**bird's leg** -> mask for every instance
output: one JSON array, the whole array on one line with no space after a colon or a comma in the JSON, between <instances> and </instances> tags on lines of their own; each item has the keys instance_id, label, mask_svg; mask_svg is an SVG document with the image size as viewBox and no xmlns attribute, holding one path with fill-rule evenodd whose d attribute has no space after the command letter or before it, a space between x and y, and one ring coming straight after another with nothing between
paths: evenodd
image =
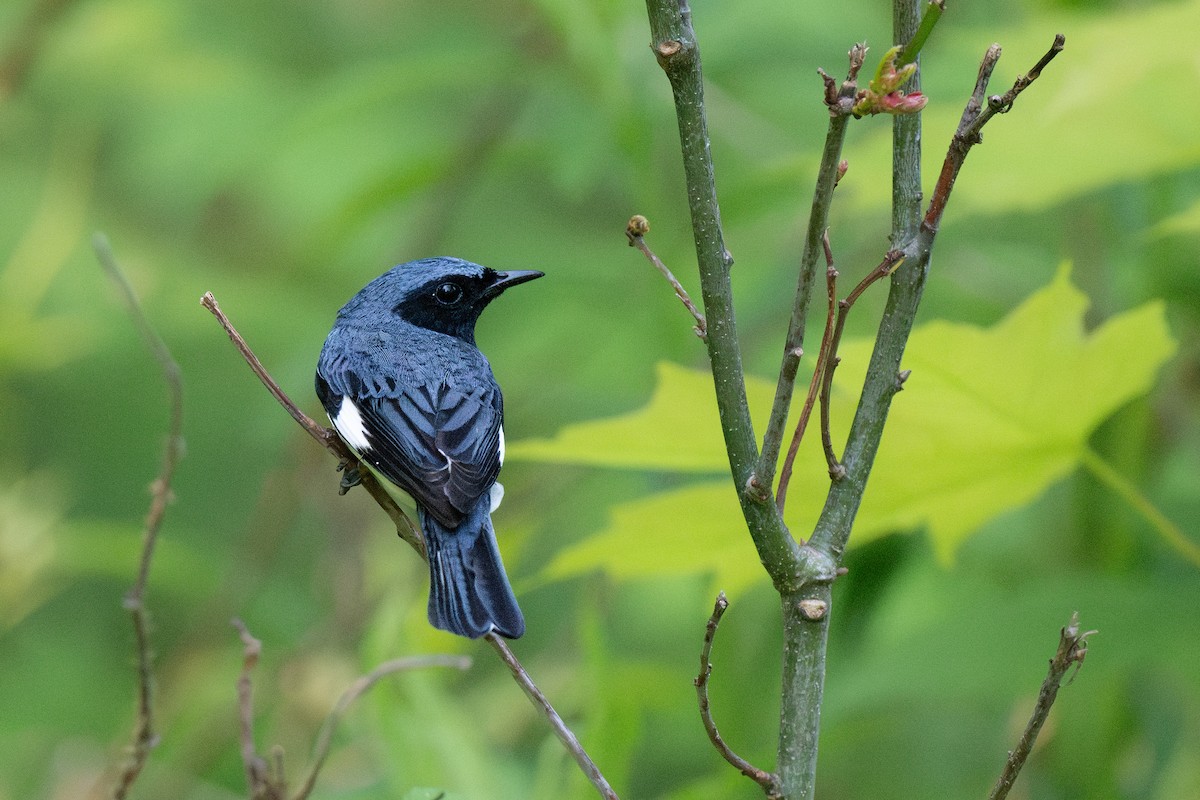
<instances>
[{"instance_id":1,"label":"bird's leg","mask_svg":"<svg viewBox=\"0 0 1200 800\"><path fill-rule=\"evenodd\" d=\"M357 461L353 461L349 459L344 459L339 462L338 468L343 474L340 481L339 494L344 495L355 486L360 485L361 481L360 470L360 465Z\"/></svg>"}]
</instances>

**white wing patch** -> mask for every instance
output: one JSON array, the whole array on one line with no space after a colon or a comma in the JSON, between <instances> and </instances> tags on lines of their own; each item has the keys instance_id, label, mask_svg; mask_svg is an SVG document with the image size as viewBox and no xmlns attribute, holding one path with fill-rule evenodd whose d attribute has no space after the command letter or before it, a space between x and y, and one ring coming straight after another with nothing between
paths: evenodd
<instances>
[{"instance_id":1,"label":"white wing patch","mask_svg":"<svg viewBox=\"0 0 1200 800\"><path fill-rule=\"evenodd\" d=\"M505 454L505 439L503 427L501 426L498 430L499 460L500 464L503 465Z\"/></svg>"},{"instance_id":2,"label":"white wing patch","mask_svg":"<svg viewBox=\"0 0 1200 800\"><path fill-rule=\"evenodd\" d=\"M352 449L361 454L371 449L361 414L349 396L343 396L337 415L331 418L333 425L344 440Z\"/></svg>"}]
</instances>

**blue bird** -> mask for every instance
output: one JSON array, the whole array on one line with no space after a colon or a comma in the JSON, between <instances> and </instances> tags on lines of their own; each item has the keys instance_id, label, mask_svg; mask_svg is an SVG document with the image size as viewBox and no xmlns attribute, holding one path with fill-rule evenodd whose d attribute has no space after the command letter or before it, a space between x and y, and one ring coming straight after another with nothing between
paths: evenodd
<instances>
[{"instance_id":1,"label":"blue bird","mask_svg":"<svg viewBox=\"0 0 1200 800\"><path fill-rule=\"evenodd\" d=\"M483 309L507 288L543 276L539 271L496 271L461 259L438 257L401 264L372 281L342 308L321 352L316 373L316 392L339 436L370 470L414 499L430 565L429 621L434 627L474 639L493 631L507 638L520 638L526 625L501 561L490 516L504 494L497 478L504 457L503 398L487 360L475 345L475 325Z\"/></svg>"}]
</instances>

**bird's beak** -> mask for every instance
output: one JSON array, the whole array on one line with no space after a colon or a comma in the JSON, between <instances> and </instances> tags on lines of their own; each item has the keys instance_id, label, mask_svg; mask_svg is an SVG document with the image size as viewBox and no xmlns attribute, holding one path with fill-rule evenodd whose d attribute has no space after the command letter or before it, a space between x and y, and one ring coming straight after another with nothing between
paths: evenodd
<instances>
[{"instance_id":1,"label":"bird's beak","mask_svg":"<svg viewBox=\"0 0 1200 800\"><path fill-rule=\"evenodd\" d=\"M506 289L515 285L545 276L543 272L534 270L511 270L496 273L496 279L486 291L487 295L491 297L498 295Z\"/></svg>"}]
</instances>

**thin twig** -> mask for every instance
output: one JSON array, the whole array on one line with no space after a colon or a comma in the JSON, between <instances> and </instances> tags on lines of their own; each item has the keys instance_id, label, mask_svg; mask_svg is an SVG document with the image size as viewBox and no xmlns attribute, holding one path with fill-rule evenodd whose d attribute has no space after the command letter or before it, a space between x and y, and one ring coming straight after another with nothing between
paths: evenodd
<instances>
[{"instance_id":1,"label":"thin twig","mask_svg":"<svg viewBox=\"0 0 1200 800\"><path fill-rule=\"evenodd\" d=\"M1042 71L1065 47L1065 35L1057 34L1050 48L1027 73L1017 78L1011 88L1002 95L993 95L988 98L987 105L973 123L967 132L967 138L976 138L979 131L993 115L1005 113L1011 110L1017 96L1027 88L1040 76Z\"/></svg>"},{"instance_id":2,"label":"thin twig","mask_svg":"<svg viewBox=\"0 0 1200 800\"><path fill-rule=\"evenodd\" d=\"M845 477L846 469L833 450L830 426L830 415L833 375L840 362L838 352L846 321L850 310L859 297L874 283L883 278L892 274L905 260L903 252L898 250L891 250L884 257L880 264L864 277L845 299L838 303L838 314L831 341L825 356L826 360L822 374L822 383L820 395L822 443L831 480L838 481Z\"/></svg>"},{"instance_id":3,"label":"thin twig","mask_svg":"<svg viewBox=\"0 0 1200 800\"><path fill-rule=\"evenodd\" d=\"M144 526L139 566L135 582L124 598L123 606L130 613L135 634L138 680L137 716L127 758L111 795L116 800L124 799L140 774L158 738L153 725L153 659L150 638L150 615L145 602L145 595L158 536L161 529L166 509L172 498L171 484L179 462L185 453L182 433L183 399L181 371L164 342L146 316L136 294L116 259L107 238L97 232L92 242L98 261L118 289L131 319L161 370L169 393L170 415L167 440L159 472L152 485L151 502Z\"/></svg>"},{"instance_id":4,"label":"thin twig","mask_svg":"<svg viewBox=\"0 0 1200 800\"><path fill-rule=\"evenodd\" d=\"M627 224L626 233L630 246L638 249L669 283L677 296L696 322L693 330L701 340L707 341L707 322L704 315L700 312L682 285L656 254L651 250L644 240L644 236L650 229L648 221L643 215L634 215Z\"/></svg>"},{"instance_id":5,"label":"thin twig","mask_svg":"<svg viewBox=\"0 0 1200 800\"><path fill-rule=\"evenodd\" d=\"M831 113L815 187L793 304L772 408L763 438L762 449L748 487L749 493L760 500L768 497L773 482L793 396L812 290L816 277L822 238L826 231L834 190L848 167L841 155L857 87L856 80L867 51L865 44L855 44L848 53L849 67L846 80L840 85L822 70L818 70L825 87L824 101ZM781 510L784 503L777 498L776 505ZM781 475L780 485L787 487Z\"/></svg>"},{"instance_id":6,"label":"thin twig","mask_svg":"<svg viewBox=\"0 0 1200 800\"><path fill-rule=\"evenodd\" d=\"M705 729L713 745L727 762L761 786L769 799L781 797L778 776L756 767L735 753L720 735L712 716L708 690L708 685L712 670L711 653L716 631L722 617L729 604L725 593L720 591L716 600L713 612L707 623L700 656L700 670L693 682L696 689L700 714Z\"/></svg>"},{"instance_id":7,"label":"thin twig","mask_svg":"<svg viewBox=\"0 0 1200 800\"><path fill-rule=\"evenodd\" d=\"M577 737L565 723L516 657L503 639L493 633L488 633L485 638L509 669L514 679L534 704L538 707L549 722L556 736L572 756L581 770L604 800L619 800L618 796L582 746Z\"/></svg>"},{"instance_id":8,"label":"thin twig","mask_svg":"<svg viewBox=\"0 0 1200 800\"><path fill-rule=\"evenodd\" d=\"M846 300L838 304L838 316L837 323L822 355L822 363L819 398L820 404L820 428L823 451L825 455L830 478L836 480L844 476L844 470L833 451L831 431L831 392L833 373L840 362L840 358L837 354L846 307ZM823 241L829 273L836 278L838 273L834 267L834 259L827 233ZM829 287L831 313L836 297L836 284L831 280Z\"/></svg>"},{"instance_id":9,"label":"thin twig","mask_svg":"<svg viewBox=\"0 0 1200 800\"><path fill-rule=\"evenodd\" d=\"M317 423L303 412L286 394L273 379L242 337L233 326L226 315L222 312L212 292L206 292L201 299L201 304L215 316L252 370L268 390L293 418L299 424L316 440L342 457L352 457L347 448L330 444L341 441L333 431Z\"/></svg>"},{"instance_id":10,"label":"thin twig","mask_svg":"<svg viewBox=\"0 0 1200 800\"><path fill-rule=\"evenodd\" d=\"M1040 77L1042 71L1065 47L1065 36L1058 34L1050 48L1028 73L1019 77L1004 95L993 95L985 99L988 83L1001 55L1001 47L997 44L991 45L981 61L974 90L963 112L960 122L952 139L922 225L922 231L936 231L956 180L970 149L981 141L981 129L996 114L1010 110L1017 96Z\"/></svg>"},{"instance_id":11,"label":"thin twig","mask_svg":"<svg viewBox=\"0 0 1200 800\"><path fill-rule=\"evenodd\" d=\"M398 672L434 667L445 667L463 670L471 668L472 660L466 656L435 655L399 658L385 662L367 674L357 679L342 695L320 729L314 752L314 761L308 776L292 800L306 800L314 789L316 781L330 750L334 731L351 704L368 691L383 678Z\"/></svg>"},{"instance_id":12,"label":"thin twig","mask_svg":"<svg viewBox=\"0 0 1200 800\"><path fill-rule=\"evenodd\" d=\"M1060 630L1060 641L1055 656L1051 659L1048 674L1042 684L1033 713L1015 749L1010 751L1003 770L989 796L989 800L1005 800L1033 747L1040 730L1047 718L1056 699L1057 693L1069 671L1074 667L1077 673L1081 667L1087 652L1087 639L1098 631L1080 632L1078 613L1072 615L1068 626Z\"/></svg>"},{"instance_id":13,"label":"thin twig","mask_svg":"<svg viewBox=\"0 0 1200 800\"><path fill-rule=\"evenodd\" d=\"M576 738L503 640L490 633L486 638L513 674L518 683L547 719L558 738L562 741L586 775L607 800L618 800L617 796ZM335 433L318 425L300 411L281 389L217 305L212 293L206 293L201 302L218 320L243 357L264 385L297 422L315 439L339 458L352 461L352 456ZM396 523L399 535L417 550L422 557L426 557L420 534L383 488L367 470L361 472L362 482L373 498ZM407 525L407 533L401 525Z\"/></svg>"},{"instance_id":14,"label":"thin twig","mask_svg":"<svg viewBox=\"0 0 1200 800\"><path fill-rule=\"evenodd\" d=\"M357 459L334 431L317 423L305 414L287 395L269 373L221 309L211 292L206 292L200 303L213 314L251 369L271 394L298 424L315 440L340 459L343 464L357 463ZM422 558L426 558L423 538L418 528L368 469L360 469L359 474L361 484L390 517L396 526L397 534L420 554Z\"/></svg>"},{"instance_id":15,"label":"thin twig","mask_svg":"<svg viewBox=\"0 0 1200 800\"><path fill-rule=\"evenodd\" d=\"M271 766L258 754L254 739L253 726L254 715L253 704L253 691L251 675L259 660L262 648L260 640L254 637L240 619L235 618L230 623L238 630L243 646L243 666L237 685L241 754L249 792L252 800L284 800L286 792L281 753L276 752Z\"/></svg>"},{"instance_id":16,"label":"thin twig","mask_svg":"<svg viewBox=\"0 0 1200 800\"><path fill-rule=\"evenodd\" d=\"M776 503L780 513L784 510L789 486L794 467L794 462L816 402L818 391L823 384L822 377L828 363L828 356L833 343L833 331L837 304L836 291L836 280L838 276L828 239L828 231L822 233L822 242L827 264L826 277L827 313L822 340L815 364L807 395L783 465L780 471L779 485L776 494Z\"/></svg>"}]
</instances>

